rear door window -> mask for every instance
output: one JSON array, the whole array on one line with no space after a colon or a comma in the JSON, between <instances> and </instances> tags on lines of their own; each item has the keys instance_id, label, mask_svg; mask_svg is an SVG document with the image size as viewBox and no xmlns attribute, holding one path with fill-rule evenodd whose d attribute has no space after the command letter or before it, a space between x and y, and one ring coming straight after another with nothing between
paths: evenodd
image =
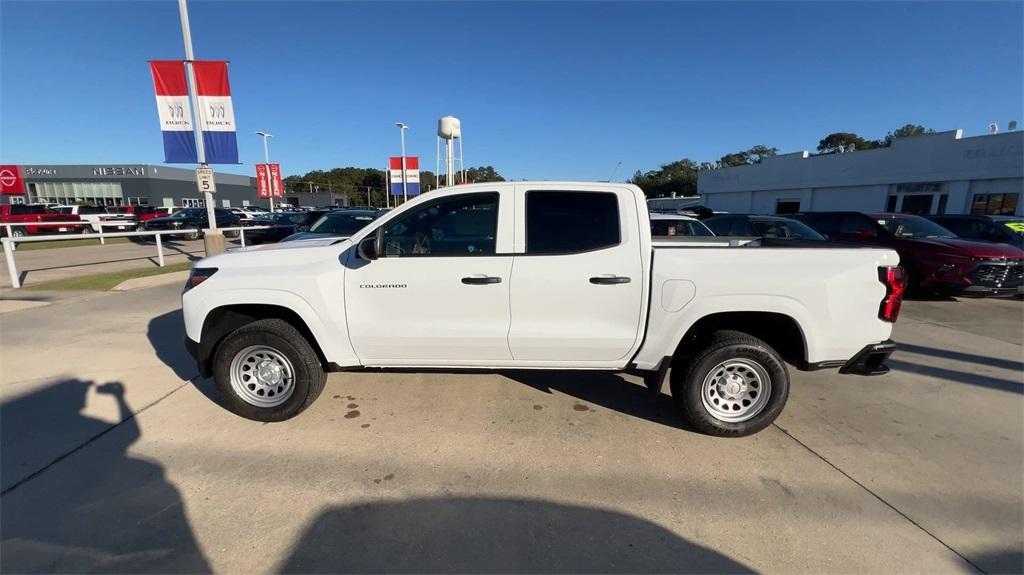
<instances>
[{"instance_id":1,"label":"rear door window","mask_svg":"<svg viewBox=\"0 0 1024 575\"><path fill-rule=\"evenodd\" d=\"M621 230L617 196L613 193L603 192L549 191L529 191L526 195L526 253L532 255L577 253L598 250L618 245L621 241Z\"/></svg>"}]
</instances>

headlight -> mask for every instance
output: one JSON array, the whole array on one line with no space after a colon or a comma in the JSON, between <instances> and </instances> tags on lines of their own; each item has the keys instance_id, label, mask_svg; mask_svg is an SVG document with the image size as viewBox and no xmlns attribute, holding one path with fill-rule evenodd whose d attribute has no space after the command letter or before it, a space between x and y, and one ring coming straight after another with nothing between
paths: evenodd
<instances>
[{"instance_id":1,"label":"headlight","mask_svg":"<svg viewBox=\"0 0 1024 575\"><path fill-rule=\"evenodd\" d=\"M219 270L216 268L193 268L187 281L184 291L187 291L195 287L202 283Z\"/></svg>"},{"instance_id":2,"label":"headlight","mask_svg":"<svg viewBox=\"0 0 1024 575\"><path fill-rule=\"evenodd\" d=\"M171 227L175 228L179 228L181 227L181 223L179 222L172 222L171 225Z\"/></svg>"}]
</instances>

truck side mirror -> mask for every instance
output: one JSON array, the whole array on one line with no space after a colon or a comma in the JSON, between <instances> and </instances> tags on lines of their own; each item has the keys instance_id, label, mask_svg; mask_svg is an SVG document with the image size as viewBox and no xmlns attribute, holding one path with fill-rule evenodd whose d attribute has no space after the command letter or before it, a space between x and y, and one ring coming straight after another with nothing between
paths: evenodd
<instances>
[{"instance_id":1,"label":"truck side mirror","mask_svg":"<svg viewBox=\"0 0 1024 575\"><path fill-rule=\"evenodd\" d=\"M379 229L371 235L366 237L359 242L357 249L357 254L360 258L369 261L377 260L379 256L378 242L380 238L380 231Z\"/></svg>"}]
</instances>

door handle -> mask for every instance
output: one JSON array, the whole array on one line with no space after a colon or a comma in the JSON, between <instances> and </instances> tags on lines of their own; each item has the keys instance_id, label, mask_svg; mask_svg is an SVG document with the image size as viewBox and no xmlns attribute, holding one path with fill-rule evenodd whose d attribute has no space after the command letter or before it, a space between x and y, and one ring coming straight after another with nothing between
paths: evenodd
<instances>
[{"instance_id":1,"label":"door handle","mask_svg":"<svg viewBox=\"0 0 1024 575\"><path fill-rule=\"evenodd\" d=\"M631 282L631 278L629 277L607 275L605 276L601 276L591 277L589 280L591 284L602 285L623 284Z\"/></svg>"},{"instance_id":2,"label":"door handle","mask_svg":"<svg viewBox=\"0 0 1024 575\"><path fill-rule=\"evenodd\" d=\"M468 285L479 285L496 284L502 281L500 277L486 276L477 276L463 277L461 280L462 283Z\"/></svg>"}]
</instances>

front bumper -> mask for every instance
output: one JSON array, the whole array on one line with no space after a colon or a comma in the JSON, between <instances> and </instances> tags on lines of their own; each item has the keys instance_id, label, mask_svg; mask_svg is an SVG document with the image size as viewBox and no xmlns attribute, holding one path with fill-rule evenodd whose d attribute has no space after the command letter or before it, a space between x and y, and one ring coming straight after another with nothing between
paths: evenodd
<instances>
[{"instance_id":1,"label":"front bumper","mask_svg":"<svg viewBox=\"0 0 1024 575\"><path fill-rule=\"evenodd\" d=\"M201 348L199 343L191 339L186 335L184 338L184 344L186 349L196 362L199 375L204 378L211 376L208 366L208 362L204 361L202 355Z\"/></svg>"},{"instance_id":2,"label":"front bumper","mask_svg":"<svg viewBox=\"0 0 1024 575\"><path fill-rule=\"evenodd\" d=\"M1010 296L1024 294L1024 263L1020 260L1010 260L999 258L990 258L975 261L964 267L956 267L947 270L937 269L923 282L923 287L944 295L957 296Z\"/></svg>"},{"instance_id":3,"label":"front bumper","mask_svg":"<svg viewBox=\"0 0 1024 575\"><path fill-rule=\"evenodd\" d=\"M879 343L867 345L839 369L839 374L848 374L869 376L876 375L881 375L889 372L889 367L884 363L896 349L896 344L891 339Z\"/></svg>"}]
</instances>

